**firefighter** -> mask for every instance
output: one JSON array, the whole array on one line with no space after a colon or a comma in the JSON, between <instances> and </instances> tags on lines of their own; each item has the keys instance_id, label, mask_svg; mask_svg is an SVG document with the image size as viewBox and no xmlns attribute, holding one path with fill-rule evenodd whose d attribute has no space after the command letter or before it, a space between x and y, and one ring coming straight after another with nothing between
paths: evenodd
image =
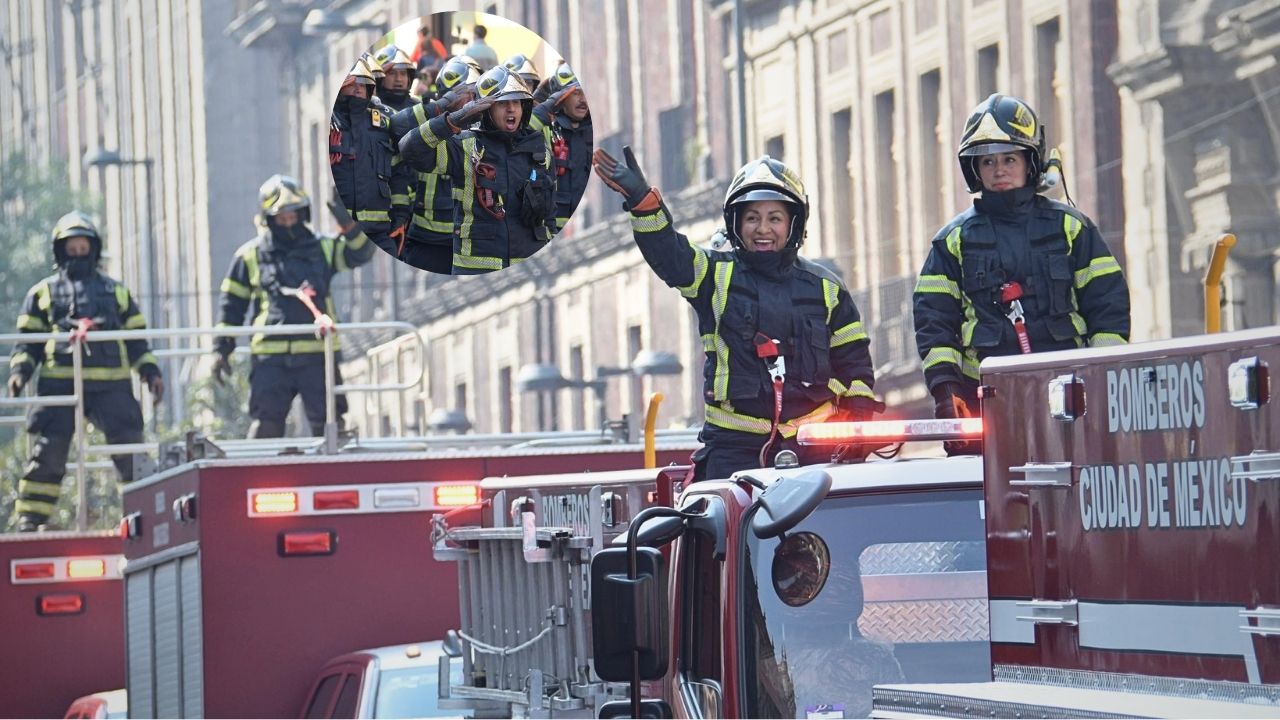
<instances>
[{"instance_id":1,"label":"firefighter","mask_svg":"<svg viewBox=\"0 0 1280 720\"><path fill-rule=\"evenodd\" d=\"M235 327L242 325L252 302L255 308L252 326L317 323L321 328L337 320L331 291L335 274L364 264L372 258L374 246L340 205L329 205L341 226L341 237L316 236L309 227L311 199L294 178L274 174L259 189L258 236L241 246L236 252L222 286L220 326ZM250 343L252 358L249 413L253 420L249 435L253 438L282 437L286 418L295 396L301 394L312 435L322 435L325 419L324 341L313 335L254 336ZM235 347L235 338L221 337L216 341L214 377L221 384L230 372L229 358ZM336 396L338 422L348 407L344 395ZM335 363L335 384L342 382ZM334 349L340 348L339 338L334 338Z\"/></svg>"},{"instance_id":2,"label":"firefighter","mask_svg":"<svg viewBox=\"0 0 1280 720\"><path fill-rule=\"evenodd\" d=\"M393 207L409 208L410 172L397 158L390 128L391 109L371 97L377 80L363 58L356 62L341 85L331 118L329 154L332 173L340 201L378 246L395 256L403 242L404 226L392 226Z\"/></svg>"},{"instance_id":3,"label":"firefighter","mask_svg":"<svg viewBox=\"0 0 1280 720\"><path fill-rule=\"evenodd\" d=\"M541 79L533 63L523 54L517 54L507 59L503 64L510 73L516 76L523 82L530 93L534 92L540 84Z\"/></svg>"},{"instance_id":4,"label":"firefighter","mask_svg":"<svg viewBox=\"0 0 1280 720\"><path fill-rule=\"evenodd\" d=\"M388 45L377 52L374 57L384 76L376 84L377 98L383 104L397 112L417 103L417 99L411 96L409 91L415 79L417 69L415 64L407 53L394 45Z\"/></svg>"},{"instance_id":5,"label":"firefighter","mask_svg":"<svg viewBox=\"0 0 1280 720\"><path fill-rule=\"evenodd\" d=\"M477 274L500 269L527 258L547 244L554 233L554 181L550 149L543 133L529 127L533 100L522 82L502 67L494 67L476 82L476 98L457 110L430 120L400 139L400 151L405 160L418 172L432 172L445 156L453 187L460 189L454 220L459 229L453 240L452 274ZM438 146L448 143L444 156ZM466 129L477 120L476 128Z\"/></svg>"},{"instance_id":6,"label":"firefighter","mask_svg":"<svg viewBox=\"0 0 1280 720\"><path fill-rule=\"evenodd\" d=\"M38 282L27 294L17 325L20 332L46 333L70 330L82 339L93 330L126 330L146 328L145 320L127 287L98 270L104 243L92 220L82 212L71 212L60 218L51 232L56 273ZM164 384L155 356L150 353L146 339L88 342L82 357L83 401L86 417L104 433L110 445L142 442L142 413L132 391L130 371L136 371L158 404L163 396ZM18 497L15 507L19 532L35 531L54 512L74 430L74 408L67 406L34 407L28 418L27 428L32 440L32 453L23 478L18 483ZM69 395L74 392L72 348L68 342L38 342L18 343L10 360L9 394L16 397L38 369L37 396ZM134 479L132 455L115 455L112 460L125 483Z\"/></svg>"},{"instance_id":7,"label":"firefighter","mask_svg":"<svg viewBox=\"0 0 1280 720\"><path fill-rule=\"evenodd\" d=\"M723 205L726 233L732 242L732 251L709 250L696 246L672 227L672 218L657 189L647 183L627 146L625 166L600 149L594 152L594 168L608 186L624 196L637 246L658 277L681 293L696 311L706 357L704 368L705 423L699 438L705 445L694 454L697 479L727 478L735 471L771 464L778 449L798 449L794 442L797 426L841 415L850 419L868 419L879 406L872 393L873 375L868 338L850 295L835 274L798 256L810 207L799 176L781 162L766 155L743 166L731 182Z\"/></svg>"},{"instance_id":8,"label":"firefighter","mask_svg":"<svg viewBox=\"0 0 1280 720\"><path fill-rule=\"evenodd\" d=\"M985 357L1090 346L1126 344L1130 332L1129 293L1122 271L1093 222L1075 207L1051 200L1037 193L1048 172L1044 130L1030 106L1015 97L994 93L974 109L965 125L957 156L969 192L980 194L971 207L958 215L936 233L913 294L916 340L937 418L977 416L978 363ZM963 451L964 445L949 444L948 451Z\"/></svg>"},{"instance_id":9,"label":"firefighter","mask_svg":"<svg viewBox=\"0 0 1280 720\"><path fill-rule=\"evenodd\" d=\"M415 267L446 275L452 272L455 203L451 178L448 172L447 144L439 144L436 151L436 163L431 171L417 171L411 207L411 221L401 217L399 209L393 221L396 225L407 222L407 241L399 259ZM474 96L474 86L481 76L475 58L461 56L450 59L436 76L435 87L443 91L440 98L416 104L396 113L392 119L392 133L397 142L406 134L418 131L419 126L444 112L459 109Z\"/></svg>"},{"instance_id":10,"label":"firefighter","mask_svg":"<svg viewBox=\"0 0 1280 720\"><path fill-rule=\"evenodd\" d=\"M564 227L584 193L590 174L590 166L593 147L593 132L589 106L574 72L567 63L561 63L554 74L539 86L539 94L547 95L533 109L532 127L543 130L548 143L552 148L553 164L556 177L555 208L557 232Z\"/></svg>"}]
</instances>

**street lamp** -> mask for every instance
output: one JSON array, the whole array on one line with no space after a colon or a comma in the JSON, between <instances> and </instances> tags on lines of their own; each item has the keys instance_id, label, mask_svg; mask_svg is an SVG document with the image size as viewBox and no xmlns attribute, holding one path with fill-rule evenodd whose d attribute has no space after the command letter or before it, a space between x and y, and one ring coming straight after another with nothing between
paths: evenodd
<instances>
[{"instance_id":1,"label":"street lamp","mask_svg":"<svg viewBox=\"0 0 1280 720\"><path fill-rule=\"evenodd\" d=\"M457 434L464 434L471 428L471 424L464 411L460 409L454 409L436 408L429 416L427 422L429 429L435 432L453 432Z\"/></svg>"},{"instance_id":2,"label":"street lamp","mask_svg":"<svg viewBox=\"0 0 1280 720\"><path fill-rule=\"evenodd\" d=\"M602 430L607 424L605 400L607 378L629 374L639 376L678 375L684 370L675 354L667 351L641 350L629 365L624 367L596 366L592 379L565 378L555 365L540 363L525 364L518 370L516 381L517 390L521 392L548 392L568 388L591 389L596 397L599 425Z\"/></svg>"},{"instance_id":3,"label":"street lamp","mask_svg":"<svg viewBox=\"0 0 1280 720\"><path fill-rule=\"evenodd\" d=\"M155 249L153 204L153 158L122 158L117 151L98 148L86 152L83 158L83 165L87 168L103 168L111 166L140 165L144 166L145 174L146 214L146 252L147 284L146 293L149 327L160 327L158 308L160 302L157 290L157 261Z\"/></svg>"}]
</instances>

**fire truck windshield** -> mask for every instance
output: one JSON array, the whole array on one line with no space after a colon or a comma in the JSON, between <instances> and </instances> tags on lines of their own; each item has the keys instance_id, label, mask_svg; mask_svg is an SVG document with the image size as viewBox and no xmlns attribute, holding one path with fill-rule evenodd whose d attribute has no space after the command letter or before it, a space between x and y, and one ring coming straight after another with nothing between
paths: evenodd
<instances>
[{"instance_id":1,"label":"fire truck windshield","mask_svg":"<svg viewBox=\"0 0 1280 720\"><path fill-rule=\"evenodd\" d=\"M981 493L975 489L838 497L832 496L788 535L807 532L822 540L805 543L814 547L825 546L815 565L826 571L826 579L812 599L799 606L779 596L775 587L792 588L806 560L792 548L784 549L784 562L774 561L779 539L761 540L750 534L744 558L744 637L742 678L746 693L745 717L867 717L871 713L872 685L896 682L971 682L991 679L985 571L985 528L980 512Z\"/></svg>"}]
</instances>

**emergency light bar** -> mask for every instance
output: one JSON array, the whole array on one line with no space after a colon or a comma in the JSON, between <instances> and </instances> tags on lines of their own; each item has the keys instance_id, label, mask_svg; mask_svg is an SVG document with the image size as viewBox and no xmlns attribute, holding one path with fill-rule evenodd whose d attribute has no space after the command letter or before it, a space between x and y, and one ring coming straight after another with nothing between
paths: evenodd
<instances>
[{"instance_id":1,"label":"emergency light bar","mask_svg":"<svg viewBox=\"0 0 1280 720\"><path fill-rule=\"evenodd\" d=\"M106 580L117 580L122 577L121 568L123 561L123 554L113 555L73 556L14 559L10 561L10 582L15 585Z\"/></svg>"},{"instance_id":2,"label":"emergency light bar","mask_svg":"<svg viewBox=\"0 0 1280 720\"><path fill-rule=\"evenodd\" d=\"M886 443L916 441L928 441L977 440L982 438L982 418L962 418L958 419L890 420L855 422L812 423L800 426L797 435L797 443L808 446L837 445L855 443Z\"/></svg>"},{"instance_id":3,"label":"emergency light bar","mask_svg":"<svg viewBox=\"0 0 1280 720\"><path fill-rule=\"evenodd\" d=\"M418 512L450 509L478 504L481 499L478 483L420 482L339 486L312 486L285 488L257 488L247 490L247 511L249 517L280 517L378 513L387 512Z\"/></svg>"}]
</instances>

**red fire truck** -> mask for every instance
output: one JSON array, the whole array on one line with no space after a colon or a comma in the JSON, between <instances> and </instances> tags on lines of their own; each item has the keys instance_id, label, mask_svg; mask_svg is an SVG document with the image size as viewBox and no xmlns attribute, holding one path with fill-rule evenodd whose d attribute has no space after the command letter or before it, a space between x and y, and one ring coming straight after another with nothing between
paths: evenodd
<instances>
[{"instance_id":1,"label":"red fire truck","mask_svg":"<svg viewBox=\"0 0 1280 720\"><path fill-rule=\"evenodd\" d=\"M1280 565L1273 557L1280 531L1280 412L1272 395L1268 368L1280 365L1280 327L1085 352L1080 351L986 361L983 366L988 568L994 672L988 683L947 686L890 685L876 691L877 714L887 717L928 714L971 717L1021 713L1025 716L1280 717Z\"/></svg>"},{"instance_id":2,"label":"red fire truck","mask_svg":"<svg viewBox=\"0 0 1280 720\"><path fill-rule=\"evenodd\" d=\"M124 683L121 567L123 558L120 538L113 532L49 532L40 534L0 534L0 559L8 575L0 596L0 629L4 650L0 655L0 717L61 717L74 699L87 693L121 688Z\"/></svg>"},{"instance_id":3,"label":"red fire truck","mask_svg":"<svg viewBox=\"0 0 1280 720\"><path fill-rule=\"evenodd\" d=\"M523 472L610 471L643 464L638 444L588 447L375 452L245 458L199 458L127 486L124 496L124 618L130 715L140 717L289 717L300 711L314 675L327 659L362 648L441 638L459 622L456 566L431 559L432 512L477 512L483 504L477 488L480 478ZM687 459L691 443L658 447L658 463Z\"/></svg>"}]
</instances>

